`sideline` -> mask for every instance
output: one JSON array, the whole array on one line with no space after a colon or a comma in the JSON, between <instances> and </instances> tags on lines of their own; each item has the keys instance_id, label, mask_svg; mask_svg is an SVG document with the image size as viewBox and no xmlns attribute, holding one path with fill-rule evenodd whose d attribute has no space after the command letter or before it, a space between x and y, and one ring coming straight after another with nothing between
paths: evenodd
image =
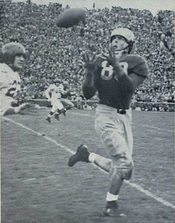
<instances>
[{"instance_id":1,"label":"sideline","mask_svg":"<svg viewBox=\"0 0 175 223\"><path fill-rule=\"evenodd\" d=\"M76 152L67 147L63 145L58 143L58 142L51 138L46 136L42 133L40 133L20 123L8 118L4 117L2 118L7 121L8 121L25 129L39 136L41 136L47 140L51 142L65 150L70 153L73 154ZM174 205L169 202L168 202L161 198L156 196L150 192L144 189L140 186L134 183L128 182L130 181L126 181L124 182L134 188L143 193L149 197L153 198L154 199L165 206L170 207L173 209L175 209L175 205ZM98 167L94 164L92 163L93 166L97 168L101 171L107 174L108 173ZM88 115L91 117L93 116Z\"/></svg>"}]
</instances>

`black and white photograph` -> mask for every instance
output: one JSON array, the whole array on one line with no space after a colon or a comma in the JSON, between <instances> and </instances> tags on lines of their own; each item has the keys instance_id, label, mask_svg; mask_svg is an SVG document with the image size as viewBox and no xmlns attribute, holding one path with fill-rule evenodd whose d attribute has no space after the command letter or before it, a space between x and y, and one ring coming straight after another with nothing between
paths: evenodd
<instances>
[{"instance_id":1,"label":"black and white photograph","mask_svg":"<svg viewBox=\"0 0 175 223\"><path fill-rule=\"evenodd\" d=\"M175 223L174 156L174 144L175 125L174 121L175 103L174 95L175 85L175 41L175 0L31 0L0 0L0 121L1 133L0 137L1 167L1 223Z\"/></svg>"}]
</instances>

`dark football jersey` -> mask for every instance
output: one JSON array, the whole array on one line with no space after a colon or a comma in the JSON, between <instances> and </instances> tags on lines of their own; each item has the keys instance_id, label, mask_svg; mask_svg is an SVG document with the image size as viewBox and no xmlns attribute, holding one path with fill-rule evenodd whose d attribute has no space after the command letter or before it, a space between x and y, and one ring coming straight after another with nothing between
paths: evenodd
<instances>
[{"instance_id":1,"label":"dark football jersey","mask_svg":"<svg viewBox=\"0 0 175 223\"><path fill-rule=\"evenodd\" d=\"M120 80L121 78L117 81L114 77L113 67L112 66L108 64L104 57L100 56L98 56L96 61L97 69L95 72L95 85L97 89L99 98L99 102L100 104L104 104L115 108L122 109L128 109L130 105L132 97L133 94L135 89L131 88L128 87L128 83L126 83ZM120 64L126 74L129 75L134 72L137 76L141 76L146 78L148 75L148 68L146 62L141 56L135 55L129 55L122 60L121 60Z\"/></svg>"}]
</instances>

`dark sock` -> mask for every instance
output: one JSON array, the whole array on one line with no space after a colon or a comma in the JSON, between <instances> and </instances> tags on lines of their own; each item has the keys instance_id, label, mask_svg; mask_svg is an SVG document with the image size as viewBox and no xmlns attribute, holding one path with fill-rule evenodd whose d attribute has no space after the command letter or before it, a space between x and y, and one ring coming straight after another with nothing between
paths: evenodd
<instances>
[{"instance_id":1,"label":"dark sock","mask_svg":"<svg viewBox=\"0 0 175 223\"><path fill-rule=\"evenodd\" d=\"M106 208L117 208L118 204L117 206L117 201L107 201L106 206Z\"/></svg>"}]
</instances>

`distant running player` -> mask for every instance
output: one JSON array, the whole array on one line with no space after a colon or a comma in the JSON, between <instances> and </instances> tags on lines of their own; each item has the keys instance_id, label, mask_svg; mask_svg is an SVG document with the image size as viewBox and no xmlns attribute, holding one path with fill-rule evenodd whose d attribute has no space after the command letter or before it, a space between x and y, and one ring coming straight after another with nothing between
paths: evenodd
<instances>
[{"instance_id":1,"label":"distant running player","mask_svg":"<svg viewBox=\"0 0 175 223\"><path fill-rule=\"evenodd\" d=\"M46 97L47 97L49 102L51 102L51 106L52 106L51 110L46 119L50 124L51 122L51 118L54 116L59 122L59 115L62 114L65 116L66 116L66 110L63 105L61 101L60 102L61 96L61 95L64 91L63 86L60 81L59 79L55 79L54 84L51 84L45 92Z\"/></svg>"},{"instance_id":2,"label":"distant running player","mask_svg":"<svg viewBox=\"0 0 175 223\"><path fill-rule=\"evenodd\" d=\"M83 85L83 92L86 99L91 99L98 91L99 100L99 104L96 110L95 125L95 129L101 140L109 157L110 158L106 158L94 153L89 152L87 146L82 144L77 148L77 152L69 158L68 166L74 166L78 161L91 162L96 164L96 165L109 173L109 186L106 198L106 205L103 212L105 216L114 217L118 215L118 198L121 187L124 180L129 180L131 177L133 169L133 161L132 157L133 147L133 139L131 127L131 110L130 106L132 97L136 88L148 77L148 68L145 59L138 55L130 54L134 43L134 35L132 31L126 28L116 28L111 35L111 43L109 47L108 54L104 54L96 57L97 58L91 58L88 54L84 55L84 59L86 71L85 79Z\"/></svg>"}]
</instances>

